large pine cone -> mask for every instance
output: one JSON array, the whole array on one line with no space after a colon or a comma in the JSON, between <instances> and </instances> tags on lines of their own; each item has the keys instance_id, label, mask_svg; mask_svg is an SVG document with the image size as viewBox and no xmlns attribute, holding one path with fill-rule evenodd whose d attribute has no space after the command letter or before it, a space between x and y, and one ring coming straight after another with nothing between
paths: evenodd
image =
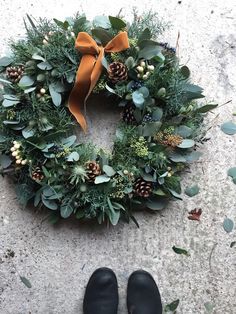
<instances>
[{"instance_id":1,"label":"large pine cone","mask_svg":"<svg viewBox=\"0 0 236 314\"><path fill-rule=\"evenodd\" d=\"M6 75L9 80L14 83L18 83L22 77L24 72L24 67L22 66L10 66L12 67L7 67L6 70Z\"/></svg>"},{"instance_id":2,"label":"large pine cone","mask_svg":"<svg viewBox=\"0 0 236 314\"><path fill-rule=\"evenodd\" d=\"M137 178L134 184L134 191L138 196L146 198L149 197L152 191L152 183L150 182L145 181L143 178Z\"/></svg>"},{"instance_id":3,"label":"large pine cone","mask_svg":"<svg viewBox=\"0 0 236 314\"><path fill-rule=\"evenodd\" d=\"M95 181L96 176L100 175L101 173L100 165L94 161L88 161L86 164L86 169L87 177L88 177L87 181L92 183L93 182Z\"/></svg>"},{"instance_id":4,"label":"large pine cone","mask_svg":"<svg viewBox=\"0 0 236 314\"><path fill-rule=\"evenodd\" d=\"M113 84L123 81L127 80L128 77L127 66L120 62L114 62L110 64L108 68L108 76L109 78Z\"/></svg>"}]
</instances>

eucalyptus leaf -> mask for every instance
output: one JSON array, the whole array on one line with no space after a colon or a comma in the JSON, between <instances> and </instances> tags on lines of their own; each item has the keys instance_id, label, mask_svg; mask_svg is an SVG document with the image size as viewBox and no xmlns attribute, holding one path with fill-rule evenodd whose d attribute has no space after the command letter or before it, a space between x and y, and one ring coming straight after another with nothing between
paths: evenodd
<instances>
[{"instance_id":1,"label":"eucalyptus leaf","mask_svg":"<svg viewBox=\"0 0 236 314\"><path fill-rule=\"evenodd\" d=\"M191 136L191 135L193 131L190 127L183 125L178 126L175 130L175 133L179 135L184 138L186 138L190 136Z\"/></svg>"},{"instance_id":2,"label":"eucalyptus leaf","mask_svg":"<svg viewBox=\"0 0 236 314\"><path fill-rule=\"evenodd\" d=\"M93 183L98 184L105 183L110 181L110 177L106 175L100 175L95 178L95 182Z\"/></svg>"},{"instance_id":3,"label":"eucalyptus leaf","mask_svg":"<svg viewBox=\"0 0 236 314\"><path fill-rule=\"evenodd\" d=\"M108 17L103 15L99 16L95 16L94 20L93 18L93 23L94 27L100 27L105 29L109 29L111 26L111 24Z\"/></svg>"},{"instance_id":4,"label":"eucalyptus leaf","mask_svg":"<svg viewBox=\"0 0 236 314\"><path fill-rule=\"evenodd\" d=\"M149 200L146 203L146 207L150 209L155 211L164 209L165 208L167 204L167 200L163 198L153 198Z\"/></svg>"},{"instance_id":5,"label":"eucalyptus leaf","mask_svg":"<svg viewBox=\"0 0 236 314\"><path fill-rule=\"evenodd\" d=\"M62 98L60 93L56 91L54 86L55 85L51 84L49 86L49 91L52 98L53 104L57 107L61 105Z\"/></svg>"},{"instance_id":6,"label":"eucalyptus leaf","mask_svg":"<svg viewBox=\"0 0 236 314\"><path fill-rule=\"evenodd\" d=\"M153 136L160 128L162 124L160 121L156 121L158 122L151 122L147 123L143 126L142 135L145 136Z\"/></svg>"},{"instance_id":7,"label":"eucalyptus leaf","mask_svg":"<svg viewBox=\"0 0 236 314\"><path fill-rule=\"evenodd\" d=\"M221 129L224 133L228 135L232 135L236 134L236 124L231 121L227 122L226 122L221 125Z\"/></svg>"},{"instance_id":8,"label":"eucalyptus leaf","mask_svg":"<svg viewBox=\"0 0 236 314\"><path fill-rule=\"evenodd\" d=\"M139 36L138 39L138 47L140 43L145 40L150 40L151 38L151 32L149 28L145 28Z\"/></svg>"},{"instance_id":9,"label":"eucalyptus leaf","mask_svg":"<svg viewBox=\"0 0 236 314\"><path fill-rule=\"evenodd\" d=\"M168 189L172 196L173 196L178 199L182 200L182 199L181 195L172 189Z\"/></svg>"},{"instance_id":10,"label":"eucalyptus leaf","mask_svg":"<svg viewBox=\"0 0 236 314\"><path fill-rule=\"evenodd\" d=\"M198 194L200 190L199 186L196 184L190 187L187 187L185 190L185 194L190 197L192 197Z\"/></svg>"},{"instance_id":11,"label":"eucalyptus leaf","mask_svg":"<svg viewBox=\"0 0 236 314\"><path fill-rule=\"evenodd\" d=\"M135 65L135 62L133 57L131 56L130 56L126 59L125 64L127 66L128 70L132 69ZM128 90L128 87L127 88Z\"/></svg>"},{"instance_id":12,"label":"eucalyptus leaf","mask_svg":"<svg viewBox=\"0 0 236 314\"><path fill-rule=\"evenodd\" d=\"M3 56L5 57L0 58L0 66L5 67L9 66L12 62L13 60L9 57Z\"/></svg>"},{"instance_id":13,"label":"eucalyptus leaf","mask_svg":"<svg viewBox=\"0 0 236 314\"><path fill-rule=\"evenodd\" d=\"M34 136L35 134L35 130L29 127L26 127L26 128L22 130L22 133L23 137L27 139Z\"/></svg>"},{"instance_id":14,"label":"eucalyptus leaf","mask_svg":"<svg viewBox=\"0 0 236 314\"><path fill-rule=\"evenodd\" d=\"M48 208L52 210L57 210L58 206L56 202L54 200L50 200L43 197L42 200L43 204Z\"/></svg>"},{"instance_id":15,"label":"eucalyptus leaf","mask_svg":"<svg viewBox=\"0 0 236 314\"><path fill-rule=\"evenodd\" d=\"M159 107L157 107L153 112L152 114L152 118L156 121L160 121L162 119L163 113L163 109Z\"/></svg>"},{"instance_id":16,"label":"eucalyptus leaf","mask_svg":"<svg viewBox=\"0 0 236 314\"><path fill-rule=\"evenodd\" d=\"M102 44L104 46L112 39L112 35L109 32L102 28L96 28L91 31L93 36L97 38Z\"/></svg>"},{"instance_id":17,"label":"eucalyptus leaf","mask_svg":"<svg viewBox=\"0 0 236 314\"><path fill-rule=\"evenodd\" d=\"M10 85L13 83L9 81L4 79L0 78L0 83L4 84L8 84Z\"/></svg>"},{"instance_id":18,"label":"eucalyptus leaf","mask_svg":"<svg viewBox=\"0 0 236 314\"><path fill-rule=\"evenodd\" d=\"M4 99L2 103L2 106L5 107L5 108L14 106L20 102L19 100L14 100Z\"/></svg>"},{"instance_id":19,"label":"eucalyptus leaf","mask_svg":"<svg viewBox=\"0 0 236 314\"><path fill-rule=\"evenodd\" d=\"M45 61L45 58L38 54L39 53L35 53L32 55L32 59L36 60Z\"/></svg>"},{"instance_id":20,"label":"eucalyptus leaf","mask_svg":"<svg viewBox=\"0 0 236 314\"><path fill-rule=\"evenodd\" d=\"M194 140L190 139L183 139L183 140L177 147L184 149L187 149L193 147L195 144Z\"/></svg>"},{"instance_id":21,"label":"eucalyptus leaf","mask_svg":"<svg viewBox=\"0 0 236 314\"><path fill-rule=\"evenodd\" d=\"M38 63L37 66L39 69L44 70L51 70L53 68L51 64L49 62L45 61Z\"/></svg>"},{"instance_id":22,"label":"eucalyptus leaf","mask_svg":"<svg viewBox=\"0 0 236 314\"><path fill-rule=\"evenodd\" d=\"M141 109L143 106L145 99L144 101L144 97L143 94L137 91L136 91L132 93L132 98L133 102L135 105L137 107Z\"/></svg>"},{"instance_id":23,"label":"eucalyptus leaf","mask_svg":"<svg viewBox=\"0 0 236 314\"><path fill-rule=\"evenodd\" d=\"M156 45L152 45L154 46L149 46L145 47L139 51L139 58L143 58L147 60L149 60L156 56L160 55L161 53L161 51L160 46Z\"/></svg>"},{"instance_id":24,"label":"eucalyptus leaf","mask_svg":"<svg viewBox=\"0 0 236 314\"><path fill-rule=\"evenodd\" d=\"M74 144L76 140L76 136L75 135L71 135L73 136L70 136L66 138L61 140L61 143L68 148L70 147Z\"/></svg>"},{"instance_id":25,"label":"eucalyptus leaf","mask_svg":"<svg viewBox=\"0 0 236 314\"><path fill-rule=\"evenodd\" d=\"M208 104L206 105L201 107L195 110L195 112L200 113L205 113L214 109L219 105L217 104Z\"/></svg>"},{"instance_id":26,"label":"eucalyptus leaf","mask_svg":"<svg viewBox=\"0 0 236 314\"><path fill-rule=\"evenodd\" d=\"M23 87L28 87L33 85L35 81L33 78L33 77L25 75L20 79L20 80L18 84L20 85L18 86L25 88Z\"/></svg>"},{"instance_id":27,"label":"eucalyptus leaf","mask_svg":"<svg viewBox=\"0 0 236 314\"><path fill-rule=\"evenodd\" d=\"M223 227L226 232L228 233L232 232L233 228L234 228L234 224L233 220L229 219L230 218L225 218L223 223Z\"/></svg>"},{"instance_id":28,"label":"eucalyptus leaf","mask_svg":"<svg viewBox=\"0 0 236 314\"><path fill-rule=\"evenodd\" d=\"M57 25L58 26L64 30L67 30L69 26L69 25L68 21L65 21L63 22L55 18L53 19L54 21Z\"/></svg>"},{"instance_id":29,"label":"eucalyptus leaf","mask_svg":"<svg viewBox=\"0 0 236 314\"><path fill-rule=\"evenodd\" d=\"M115 175L116 173L114 169L110 166L108 165L104 165L103 168L104 173L105 172L107 176L111 177Z\"/></svg>"},{"instance_id":30,"label":"eucalyptus leaf","mask_svg":"<svg viewBox=\"0 0 236 314\"><path fill-rule=\"evenodd\" d=\"M67 218L73 213L73 209L71 205L69 204L65 204L64 206L63 204L60 208L60 213L62 218Z\"/></svg>"},{"instance_id":31,"label":"eucalyptus leaf","mask_svg":"<svg viewBox=\"0 0 236 314\"><path fill-rule=\"evenodd\" d=\"M126 23L121 19L117 17L109 16L109 20L112 27L113 28L119 31L125 28L126 27Z\"/></svg>"},{"instance_id":32,"label":"eucalyptus leaf","mask_svg":"<svg viewBox=\"0 0 236 314\"><path fill-rule=\"evenodd\" d=\"M79 152L74 152L70 153L67 157L66 160L70 162L77 161L78 161L80 157L78 153Z\"/></svg>"},{"instance_id":33,"label":"eucalyptus leaf","mask_svg":"<svg viewBox=\"0 0 236 314\"><path fill-rule=\"evenodd\" d=\"M0 155L0 164L1 168L5 169L6 168L7 168L11 165L12 161L12 159L8 156L4 154Z\"/></svg>"}]
</instances>

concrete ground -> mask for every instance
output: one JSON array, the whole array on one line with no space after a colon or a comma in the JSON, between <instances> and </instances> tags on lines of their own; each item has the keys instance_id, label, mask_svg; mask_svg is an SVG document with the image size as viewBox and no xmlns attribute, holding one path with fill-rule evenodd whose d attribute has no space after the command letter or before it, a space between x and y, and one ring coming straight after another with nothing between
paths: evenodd
<instances>
[{"instance_id":1,"label":"concrete ground","mask_svg":"<svg viewBox=\"0 0 236 314\"><path fill-rule=\"evenodd\" d=\"M202 314L206 313L225 314L236 314L236 246L230 249L230 243L236 240L235 230L229 234L224 231L222 224L226 216L236 221L236 187L227 175L227 169L236 165L235 136L227 136L219 128L220 124L233 118L232 113L236 111L235 97L236 87L236 4L230 0L205 0L193 1L187 0L131 1L122 0L118 2L100 1L71 1L51 0L45 1L33 0L0 0L1 15L0 24L0 54L4 53L8 37L17 38L23 34L23 18L27 12L35 17L44 16L61 18L72 15L82 7L89 17L103 13L116 14L121 7L128 16L134 4L141 10L156 9L164 19L171 22L173 26L165 38L174 46L178 31L180 31L180 56L183 63L187 63L192 70L193 80L204 87L207 99L222 104L231 101L208 115L208 124L210 129L207 134L210 139L201 149L203 153L202 159L191 167L190 171L185 175L183 186L185 187L194 182L198 183L201 189L199 194L192 198L184 196L185 200L171 203L167 209L156 215L144 213L136 216L140 224L140 230L134 225L121 224L114 228L91 226L84 226L75 222L64 221L55 227L51 226L45 219L45 214L21 208L16 199L13 188L5 178L0 181L0 314L71 314L82 313L82 300L85 287L90 275L97 267L104 266L112 267L117 273L120 292L120 302L119 313L126 313L125 302L125 294L127 279L131 272L140 268L150 271L158 282L164 303L168 303L176 299L181 299L177 313L188 314ZM187 220L188 211L200 206L203 211L201 222ZM172 249L173 245L185 248L190 251L190 257L175 254ZM20 281L19 275L24 276L30 280L33 288L29 289ZM104 141L111 139L104 134Z\"/></svg>"}]
</instances>

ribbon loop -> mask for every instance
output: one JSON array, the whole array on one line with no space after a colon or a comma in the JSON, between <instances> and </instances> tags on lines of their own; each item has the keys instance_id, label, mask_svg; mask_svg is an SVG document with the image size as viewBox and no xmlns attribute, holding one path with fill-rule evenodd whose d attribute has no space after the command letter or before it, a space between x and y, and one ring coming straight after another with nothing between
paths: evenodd
<instances>
[{"instance_id":1,"label":"ribbon loop","mask_svg":"<svg viewBox=\"0 0 236 314\"><path fill-rule=\"evenodd\" d=\"M129 44L128 37L126 32L121 32L117 35L110 41L109 41L105 47L99 46L96 42L88 33L84 32L80 32L77 37L75 44L76 49L82 53L82 58L78 70L77 69L75 84L73 88L69 97L69 104L68 102L69 109L83 129L85 133L87 129L87 124L84 116L82 110L85 104L87 99L95 86L102 72L102 59L105 52L109 53L114 52L120 52L124 50L129 48Z\"/></svg>"}]
</instances>

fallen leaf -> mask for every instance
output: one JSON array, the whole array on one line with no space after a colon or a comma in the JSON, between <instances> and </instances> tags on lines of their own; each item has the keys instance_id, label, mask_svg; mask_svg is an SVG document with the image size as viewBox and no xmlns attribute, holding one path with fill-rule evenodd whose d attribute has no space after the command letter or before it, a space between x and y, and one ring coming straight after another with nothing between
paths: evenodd
<instances>
[{"instance_id":1,"label":"fallen leaf","mask_svg":"<svg viewBox=\"0 0 236 314\"><path fill-rule=\"evenodd\" d=\"M232 241L234 242L231 242L230 247L231 248L232 248L236 245L236 241Z\"/></svg>"},{"instance_id":2,"label":"fallen leaf","mask_svg":"<svg viewBox=\"0 0 236 314\"><path fill-rule=\"evenodd\" d=\"M215 306L211 303L209 302L205 302L207 303L204 303L205 308L207 312L211 313L213 311L214 307Z\"/></svg>"},{"instance_id":3,"label":"fallen leaf","mask_svg":"<svg viewBox=\"0 0 236 314\"><path fill-rule=\"evenodd\" d=\"M189 252L187 250L174 246L172 248L175 253L178 254L182 254L188 256L190 256Z\"/></svg>"},{"instance_id":4,"label":"fallen leaf","mask_svg":"<svg viewBox=\"0 0 236 314\"><path fill-rule=\"evenodd\" d=\"M200 190L199 186L196 184L190 187L187 187L185 190L185 194L190 197L192 197L198 194Z\"/></svg>"},{"instance_id":5,"label":"fallen leaf","mask_svg":"<svg viewBox=\"0 0 236 314\"><path fill-rule=\"evenodd\" d=\"M26 278L22 276L20 276L21 281L24 283L27 288L31 288L32 286L29 280Z\"/></svg>"},{"instance_id":6,"label":"fallen leaf","mask_svg":"<svg viewBox=\"0 0 236 314\"><path fill-rule=\"evenodd\" d=\"M223 227L226 232L229 233L233 230L234 226L234 222L230 219L229 218L225 218L224 222L223 223Z\"/></svg>"},{"instance_id":7,"label":"fallen leaf","mask_svg":"<svg viewBox=\"0 0 236 314\"><path fill-rule=\"evenodd\" d=\"M189 212L188 220L189 218L189 220L193 220L200 221L200 217L202 213L202 209L200 208L195 208L195 209Z\"/></svg>"},{"instance_id":8,"label":"fallen leaf","mask_svg":"<svg viewBox=\"0 0 236 314\"><path fill-rule=\"evenodd\" d=\"M164 309L164 312L174 312L177 308L179 304L180 300L178 299L174 301L169 304L166 305Z\"/></svg>"}]
</instances>

